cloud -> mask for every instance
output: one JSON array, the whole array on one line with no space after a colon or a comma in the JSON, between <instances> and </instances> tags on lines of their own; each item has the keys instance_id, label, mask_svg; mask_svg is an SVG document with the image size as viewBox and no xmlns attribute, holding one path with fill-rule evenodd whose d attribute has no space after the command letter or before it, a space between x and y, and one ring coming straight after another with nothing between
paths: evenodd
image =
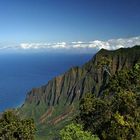
<instances>
[{"instance_id":1,"label":"cloud","mask_svg":"<svg viewBox=\"0 0 140 140\"><path fill-rule=\"evenodd\" d=\"M14 50L26 52L27 51L50 51L54 52L55 49L55 52L60 51L60 52L64 51L71 52L76 52L91 53L93 51L97 51L101 49L102 48L110 50L114 50L120 48L124 48L131 47L136 45L140 45L140 36L136 37L128 38L112 39L105 41L96 40L87 42L78 41L66 43L66 42L48 43L28 43L14 44L10 43L8 44L4 43L0 43L0 51L5 50Z\"/></svg>"},{"instance_id":2,"label":"cloud","mask_svg":"<svg viewBox=\"0 0 140 140\"><path fill-rule=\"evenodd\" d=\"M110 44L107 42L96 40L94 41L88 42L90 43L89 46L91 48L95 48L102 49L100 48L110 49Z\"/></svg>"},{"instance_id":3,"label":"cloud","mask_svg":"<svg viewBox=\"0 0 140 140\"><path fill-rule=\"evenodd\" d=\"M52 43L46 44L48 43L24 43L20 44L20 47L23 49L98 49L98 50L102 48L110 50L112 50L120 48L124 48L131 47L135 45L140 45L140 36L136 37L128 38L123 39L125 38L115 39L111 39L107 41L93 40L95 41L84 42L80 41L68 43L64 42Z\"/></svg>"},{"instance_id":4,"label":"cloud","mask_svg":"<svg viewBox=\"0 0 140 140\"><path fill-rule=\"evenodd\" d=\"M22 49L46 49L44 48L49 49L57 48L55 49L60 48L66 48L67 47L65 42L61 42L59 43L51 43L53 44L47 43L49 44L45 43L21 43L20 46Z\"/></svg>"}]
</instances>

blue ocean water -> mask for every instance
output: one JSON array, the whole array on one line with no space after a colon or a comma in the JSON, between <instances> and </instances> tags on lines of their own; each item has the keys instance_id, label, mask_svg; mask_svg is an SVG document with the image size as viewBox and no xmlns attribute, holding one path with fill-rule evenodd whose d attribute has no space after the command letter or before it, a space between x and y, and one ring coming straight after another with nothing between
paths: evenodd
<instances>
[{"instance_id":1,"label":"blue ocean water","mask_svg":"<svg viewBox=\"0 0 140 140\"><path fill-rule=\"evenodd\" d=\"M93 55L94 54L65 54L57 53L59 54L50 53L52 54L46 53L14 53L8 54L4 53L6 54L0 54L0 111L4 111L6 109L19 106L24 102L27 92L31 90L34 87L38 87L47 83L48 81L49 80L58 75L61 74L67 70L71 67L76 65L80 66L89 60Z\"/></svg>"}]
</instances>

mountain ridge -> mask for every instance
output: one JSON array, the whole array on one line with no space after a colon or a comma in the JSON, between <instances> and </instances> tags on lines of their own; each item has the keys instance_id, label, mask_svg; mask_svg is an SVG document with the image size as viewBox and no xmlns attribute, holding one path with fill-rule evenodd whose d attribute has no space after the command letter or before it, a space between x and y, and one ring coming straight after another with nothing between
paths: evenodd
<instances>
[{"instance_id":1,"label":"mountain ridge","mask_svg":"<svg viewBox=\"0 0 140 140\"><path fill-rule=\"evenodd\" d=\"M107 80L104 71L101 67L97 68L98 64L100 64L103 60L107 58L111 60L111 65L109 69L110 74L113 75L118 71L122 69L129 68L133 67L136 63L140 61L140 46L136 46L132 48L122 48L114 51L110 51L103 49L102 49L90 60L81 67L73 67L63 74L60 75L51 80L45 85L38 88L35 88L30 91L27 95L25 102L19 110L20 114L24 117L32 117L34 118L36 122L38 127L43 130L44 128L49 127L47 126L53 127L60 123L61 122L66 120L66 121L77 112L79 100L87 93L93 93L97 96L100 96L101 92L104 87L105 83Z\"/></svg>"}]
</instances>

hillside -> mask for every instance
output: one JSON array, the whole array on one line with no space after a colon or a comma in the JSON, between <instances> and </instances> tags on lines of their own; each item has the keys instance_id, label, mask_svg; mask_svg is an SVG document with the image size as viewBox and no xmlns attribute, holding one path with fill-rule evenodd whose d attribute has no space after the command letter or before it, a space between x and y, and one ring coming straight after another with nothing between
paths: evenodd
<instances>
[{"instance_id":1,"label":"hillside","mask_svg":"<svg viewBox=\"0 0 140 140\"><path fill-rule=\"evenodd\" d=\"M75 115L78 110L78 104L80 99L87 93L93 93L97 96L100 96L109 76L105 74L104 68L98 66L101 62L107 58L111 61L109 69L108 69L110 74L113 75L118 71L127 68L131 68L138 62L140 62L140 46L134 46L136 47L126 49L122 48L114 51L109 51L102 48L91 60L81 67L74 67L65 73L55 78L48 82L48 84L40 87L32 89L27 95L25 102L19 110L19 113L24 117L32 117L35 119L38 129L38 135L45 136L46 135L50 136L55 134L51 133L57 133L57 129L61 128L65 124L70 120L73 115Z\"/></svg>"}]
</instances>

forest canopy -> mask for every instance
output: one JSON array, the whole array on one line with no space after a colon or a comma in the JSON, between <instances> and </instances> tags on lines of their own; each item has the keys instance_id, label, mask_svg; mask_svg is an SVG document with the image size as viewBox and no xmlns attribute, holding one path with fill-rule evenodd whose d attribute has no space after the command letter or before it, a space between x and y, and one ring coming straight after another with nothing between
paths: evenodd
<instances>
[{"instance_id":1,"label":"forest canopy","mask_svg":"<svg viewBox=\"0 0 140 140\"><path fill-rule=\"evenodd\" d=\"M82 125L83 131L87 131L91 133L92 135L96 135L102 140L139 140L140 136L140 63L138 63L131 69L124 69L119 71L114 75L110 77L109 81L106 85L100 97L95 97L94 93L90 93L85 96L80 102L80 109L79 107L80 112L74 120L77 124ZM63 133L67 133L67 131L63 131Z\"/></svg>"},{"instance_id":2,"label":"forest canopy","mask_svg":"<svg viewBox=\"0 0 140 140\"><path fill-rule=\"evenodd\" d=\"M12 110L8 110L10 111L5 111L2 115L0 119L0 139L5 140L34 140L35 129L35 125L33 119L21 119L17 114L16 116L16 112Z\"/></svg>"}]
</instances>

